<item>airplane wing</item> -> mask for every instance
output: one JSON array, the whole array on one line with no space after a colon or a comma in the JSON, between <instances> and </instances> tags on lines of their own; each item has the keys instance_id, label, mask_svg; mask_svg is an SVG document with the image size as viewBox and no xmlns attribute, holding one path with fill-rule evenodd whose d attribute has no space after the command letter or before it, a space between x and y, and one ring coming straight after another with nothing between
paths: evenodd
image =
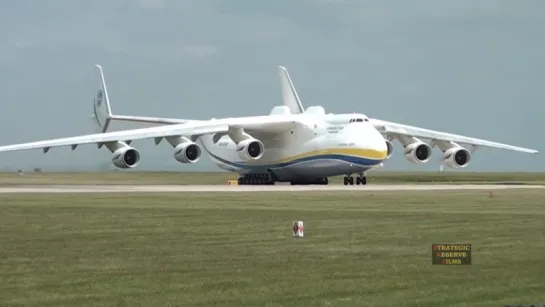
<instances>
[{"instance_id":1,"label":"airplane wing","mask_svg":"<svg viewBox=\"0 0 545 307\"><path fill-rule=\"evenodd\" d=\"M256 116L252 117L230 118L218 121L228 124L232 128L237 128L244 129L245 132L252 134L259 134L257 133L266 134L274 134L279 133L286 132L293 129L298 122L299 121L291 116L279 115L274 115L270 116Z\"/></svg>"},{"instance_id":2,"label":"airplane wing","mask_svg":"<svg viewBox=\"0 0 545 307\"><path fill-rule=\"evenodd\" d=\"M374 119L370 119L370 121L375 127L378 130L384 135L393 137L400 136L421 138L428 139L435 144L441 145L441 143L446 144L452 142L471 145L475 148L481 147L489 147L509 150L528 153L536 154L540 153L537 150L520 147L474 138L453 134L437 131L406 125Z\"/></svg>"},{"instance_id":3,"label":"airplane wing","mask_svg":"<svg viewBox=\"0 0 545 307\"><path fill-rule=\"evenodd\" d=\"M130 141L138 139L145 139L152 138L159 139L171 136L197 136L216 133L219 135L225 135L230 131L241 129L251 134L272 134L287 131L293 128L296 122L291 117L273 116L260 116L256 117L244 117L236 118L214 119L206 121L193 121L183 124L176 124L153 127L111 132L106 132L63 138L4 146L0 146L0 152L42 148L46 153L51 147L70 146L74 149L79 145L96 143L100 146L109 142L124 141Z\"/></svg>"},{"instance_id":4,"label":"airplane wing","mask_svg":"<svg viewBox=\"0 0 545 307\"><path fill-rule=\"evenodd\" d=\"M41 141L4 146L0 146L0 152L43 148L46 153L51 147L70 146L74 149L79 145L94 143L100 145L111 142L122 141L130 141L138 139L157 138L172 136L195 136L212 133L220 133L228 131L229 126L223 123L201 122L203 123L187 124L171 125L147 128L92 134L63 138Z\"/></svg>"},{"instance_id":5,"label":"airplane wing","mask_svg":"<svg viewBox=\"0 0 545 307\"><path fill-rule=\"evenodd\" d=\"M212 119L208 122L215 123L220 123L228 125L230 130L237 134L242 131L264 142L267 147L266 142L263 138L269 138L274 135L292 130L299 124L299 121L291 116L274 115L270 116L262 116L246 117L234 118ZM214 137L214 142L218 141L221 137L228 135L229 131L221 133L216 133Z\"/></svg>"}]
</instances>

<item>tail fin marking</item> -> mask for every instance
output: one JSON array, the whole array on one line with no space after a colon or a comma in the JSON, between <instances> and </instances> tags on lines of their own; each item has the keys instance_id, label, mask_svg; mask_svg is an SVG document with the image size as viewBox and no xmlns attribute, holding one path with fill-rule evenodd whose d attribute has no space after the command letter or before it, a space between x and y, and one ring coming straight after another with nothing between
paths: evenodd
<instances>
[{"instance_id":1,"label":"tail fin marking","mask_svg":"<svg viewBox=\"0 0 545 307\"><path fill-rule=\"evenodd\" d=\"M99 80L98 89L95 96L94 101L94 119L97 125L100 132L106 132L110 123L112 115L108 93L102 68L101 66L97 64L96 67L98 71L98 76Z\"/></svg>"}]
</instances>

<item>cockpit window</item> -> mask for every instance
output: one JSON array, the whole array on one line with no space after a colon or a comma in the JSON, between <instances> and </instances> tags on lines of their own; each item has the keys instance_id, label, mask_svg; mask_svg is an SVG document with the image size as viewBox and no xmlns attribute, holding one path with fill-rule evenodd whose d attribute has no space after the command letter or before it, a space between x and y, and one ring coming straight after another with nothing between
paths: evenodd
<instances>
[{"instance_id":1,"label":"cockpit window","mask_svg":"<svg viewBox=\"0 0 545 307\"><path fill-rule=\"evenodd\" d=\"M355 121L359 122L363 122L363 119L360 118Z\"/></svg>"},{"instance_id":2,"label":"cockpit window","mask_svg":"<svg viewBox=\"0 0 545 307\"><path fill-rule=\"evenodd\" d=\"M359 118L355 119L351 119L350 118L349 123L358 122L368 122L368 119L367 118L363 119L362 118Z\"/></svg>"}]
</instances>

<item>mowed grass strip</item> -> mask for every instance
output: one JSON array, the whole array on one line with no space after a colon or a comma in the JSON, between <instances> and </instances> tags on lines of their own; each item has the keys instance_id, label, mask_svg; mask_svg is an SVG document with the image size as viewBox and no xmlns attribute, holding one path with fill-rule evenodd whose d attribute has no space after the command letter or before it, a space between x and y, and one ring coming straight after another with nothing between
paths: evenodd
<instances>
[{"instance_id":1,"label":"mowed grass strip","mask_svg":"<svg viewBox=\"0 0 545 307\"><path fill-rule=\"evenodd\" d=\"M61 194L0 196L0 306L52 306L306 306L502 306L506 304L531 304L545 301L544 262L545 247L544 192L539 190L488 191L394 192L231 193L147 194ZM431 247L432 243L469 243L473 245L473 266L431 266ZM291 224L295 219L304 221L306 238L292 239Z\"/></svg>"},{"instance_id":2,"label":"mowed grass strip","mask_svg":"<svg viewBox=\"0 0 545 307\"><path fill-rule=\"evenodd\" d=\"M97 185L105 184L122 185L184 185L207 184L215 184L226 185L228 180L237 180L238 174L223 172L174 172L114 171L110 172L65 172L37 173L31 172L21 175L17 173L0 173L0 186L27 185L64 185L68 184ZM504 172L485 173L475 172L401 172L377 171L368 173L368 183L446 183L488 183L492 182L501 183L522 183L545 184L545 172L530 172L526 173ZM329 178L330 184L343 184L343 176Z\"/></svg>"}]
</instances>

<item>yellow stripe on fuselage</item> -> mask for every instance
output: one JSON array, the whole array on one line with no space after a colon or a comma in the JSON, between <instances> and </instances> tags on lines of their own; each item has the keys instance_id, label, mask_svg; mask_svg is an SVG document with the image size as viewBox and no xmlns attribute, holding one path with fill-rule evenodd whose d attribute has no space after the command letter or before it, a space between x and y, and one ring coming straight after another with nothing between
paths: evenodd
<instances>
[{"instance_id":1,"label":"yellow stripe on fuselage","mask_svg":"<svg viewBox=\"0 0 545 307\"><path fill-rule=\"evenodd\" d=\"M379 160L384 160L387 155L387 151L380 151L367 149L351 148L333 148L329 149L325 149L317 150L300 154L282 159L272 162L273 163L283 163L290 162L295 160L314 156L327 155L338 155L353 156L361 158Z\"/></svg>"}]
</instances>

